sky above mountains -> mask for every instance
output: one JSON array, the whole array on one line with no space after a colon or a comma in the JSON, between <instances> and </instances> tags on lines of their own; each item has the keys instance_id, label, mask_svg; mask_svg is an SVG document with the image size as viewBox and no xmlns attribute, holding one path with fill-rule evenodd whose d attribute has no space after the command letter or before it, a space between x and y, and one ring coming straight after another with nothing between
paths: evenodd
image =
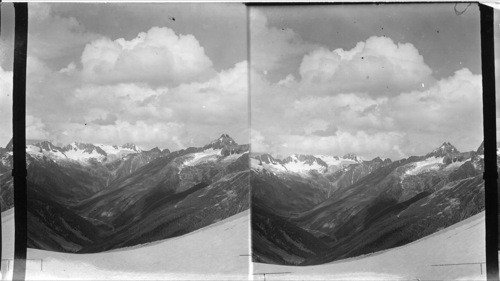
<instances>
[{"instance_id":1,"label":"sky above mountains","mask_svg":"<svg viewBox=\"0 0 500 281\"><path fill-rule=\"evenodd\" d=\"M252 147L254 151L267 151L277 155L287 155L294 153L341 155L352 152L369 159L378 156L398 159L414 155L424 155L445 141L449 141L462 151L476 150L482 140L482 121L479 12L478 5L431 4L389 5L351 5L264 7L254 7L250 10L251 72L251 101ZM456 13L455 8L459 11L466 10L462 15Z\"/></svg>"},{"instance_id":2,"label":"sky above mountains","mask_svg":"<svg viewBox=\"0 0 500 281\"><path fill-rule=\"evenodd\" d=\"M113 144L132 142L147 148L157 146L173 150L206 144L224 132L242 143L248 142L247 75L246 8L241 4L177 4L173 3L153 4L105 4L87 3L45 4L29 3L29 32L27 90L27 138L47 139L63 143L74 141ZM10 140L11 122L10 98L12 73L13 35L13 9L11 5L2 5L2 19L0 77L2 91L1 101L2 133L0 141L5 144Z\"/></svg>"},{"instance_id":3,"label":"sky above mountains","mask_svg":"<svg viewBox=\"0 0 500 281\"><path fill-rule=\"evenodd\" d=\"M479 22L479 10L476 4L426 4L271 6L245 8L242 4L164 3L160 4L30 3L27 102L27 134L30 139L48 139L57 143L84 142L114 144L133 142L145 148L159 147L174 150L205 144L225 132L239 143L252 143L253 151L284 155L295 153L338 155L355 153L366 158L378 156L395 159L427 153L447 140L462 151L476 150L482 140L482 120ZM11 139L11 95L13 40L13 7L7 3L2 8L0 46L0 143L6 144ZM249 77L247 59L252 63ZM251 110L249 127L249 93Z\"/></svg>"}]
</instances>

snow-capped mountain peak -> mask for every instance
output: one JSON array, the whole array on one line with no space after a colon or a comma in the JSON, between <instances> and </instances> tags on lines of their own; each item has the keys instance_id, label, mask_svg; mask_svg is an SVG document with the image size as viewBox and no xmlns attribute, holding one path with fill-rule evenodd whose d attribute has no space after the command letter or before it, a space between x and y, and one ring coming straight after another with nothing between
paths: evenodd
<instances>
[{"instance_id":1,"label":"snow-capped mountain peak","mask_svg":"<svg viewBox=\"0 0 500 281\"><path fill-rule=\"evenodd\" d=\"M360 162L359 163L363 161L363 159L355 154L351 153L349 153L345 155L341 158L352 160L356 162Z\"/></svg>"},{"instance_id":2,"label":"snow-capped mountain peak","mask_svg":"<svg viewBox=\"0 0 500 281\"><path fill-rule=\"evenodd\" d=\"M50 142L48 141L43 141L34 145L37 146L41 149L47 151L56 152L61 150L59 149L61 148L57 147Z\"/></svg>"},{"instance_id":3,"label":"snow-capped mountain peak","mask_svg":"<svg viewBox=\"0 0 500 281\"><path fill-rule=\"evenodd\" d=\"M213 141L209 144L204 147L206 149L210 148L217 149L221 149L227 147L236 146L238 145L230 136L226 134L222 134L219 138Z\"/></svg>"},{"instance_id":4,"label":"snow-capped mountain peak","mask_svg":"<svg viewBox=\"0 0 500 281\"><path fill-rule=\"evenodd\" d=\"M441 146L435 149L430 153L425 156L427 157L441 157L458 154L460 153L452 144L448 142L444 142Z\"/></svg>"},{"instance_id":5,"label":"snow-capped mountain peak","mask_svg":"<svg viewBox=\"0 0 500 281\"><path fill-rule=\"evenodd\" d=\"M279 160L277 159L276 159L269 154L263 154L253 157L261 162L259 163L270 164L274 164L272 165L281 164Z\"/></svg>"},{"instance_id":6,"label":"snow-capped mountain peak","mask_svg":"<svg viewBox=\"0 0 500 281\"><path fill-rule=\"evenodd\" d=\"M324 161L319 158L315 157L311 155L301 155L293 154L282 161L283 166L289 171L297 173L306 173L312 170L315 170L319 172L324 172L329 167Z\"/></svg>"},{"instance_id":7,"label":"snow-capped mountain peak","mask_svg":"<svg viewBox=\"0 0 500 281\"><path fill-rule=\"evenodd\" d=\"M91 159L95 159L101 161L102 161L107 157L107 153L100 147L93 144L85 143L74 142L62 148L62 152L65 154L68 159L76 161L83 162L87 161Z\"/></svg>"},{"instance_id":8,"label":"snow-capped mountain peak","mask_svg":"<svg viewBox=\"0 0 500 281\"><path fill-rule=\"evenodd\" d=\"M143 150L140 147L132 143L125 143L125 144L121 146L121 147L125 149L129 149L136 152L140 152Z\"/></svg>"},{"instance_id":9,"label":"snow-capped mountain peak","mask_svg":"<svg viewBox=\"0 0 500 281\"><path fill-rule=\"evenodd\" d=\"M139 147L133 144L126 144L122 146L113 145L97 144L74 142L63 147L60 147L55 145L49 141L41 141L39 142L27 142L26 149L27 153L34 157L40 157L44 156L54 160L64 160L75 161L85 163L92 159L99 161L113 161L121 158L128 154L137 153L142 151Z\"/></svg>"},{"instance_id":10,"label":"snow-capped mountain peak","mask_svg":"<svg viewBox=\"0 0 500 281\"><path fill-rule=\"evenodd\" d=\"M116 155L120 157L129 154L134 153L138 153L144 150L141 149L141 148L134 144L130 143L125 144L121 146L113 145L100 144L96 144L96 146L103 150L106 154L108 157L112 155Z\"/></svg>"},{"instance_id":11,"label":"snow-capped mountain peak","mask_svg":"<svg viewBox=\"0 0 500 281\"><path fill-rule=\"evenodd\" d=\"M282 160L274 158L274 157L268 154L262 154L252 157L259 162L257 162L259 167L255 167L257 168L261 167L273 172L284 173L293 172L291 173L307 174L311 171L315 170L318 172L325 172L328 168L328 164L319 158L311 155L307 155L295 154L289 156Z\"/></svg>"},{"instance_id":12,"label":"snow-capped mountain peak","mask_svg":"<svg viewBox=\"0 0 500 281\"><path fill-rule=\"evenodd\" d=\"M312 165L317 164L326 167L328 167L327 163L326 163L321 159L312 155L294 154L282 160L283 164L292 163L297 163L301 162L307 165Z\"/></svg>"},{"instance_id":13,"label":"snow-capped mountain peak","mask_svg":"<svg viewBox=\"0 0 500 281\"><path fill-rule=\"evenodd\" d=\"M315 155L315 157L320 159L328 165L326 166L337 166L335 167L347 166L351 164L355 164L363 162L362 158L354 154L347 154L342 157L335 156L321 155Z\"/></svg>"},{"instance_id":14,"label":"snow-capped mountain peak","mask_svg":"<svg viewBox=\"0 0 500 281\"><path fill-rule=\"evenodd\" d=\"M60 147L53 145L51 142L47 141L42 141L40 142L26 145L26 152L34 157L41 157L45 156L54 159L61 159L67 158L66 156Z\"/></svg>"}]
</instances>

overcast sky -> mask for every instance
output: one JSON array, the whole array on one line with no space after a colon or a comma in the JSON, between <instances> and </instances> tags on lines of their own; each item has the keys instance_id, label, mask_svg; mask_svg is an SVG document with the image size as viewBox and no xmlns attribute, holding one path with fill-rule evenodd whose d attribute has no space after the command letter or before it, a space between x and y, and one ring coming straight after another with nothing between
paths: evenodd
<instances>
[{"instance_id":1,"label":"overcast sky","mask_svg":"<svg viewBox=\"0 0 500 281\"><path fill-rule=\"evenodd\" d=\"M73 141L115 144L133 142L146 148L157 146L174 150L192 146L202 146L225 132L241 143L248 143L247 36L246 7L241 4L176 4L172 3L154 4L36 4L30 3L27 90L27 139L47 139L66 144ZM2 8L2 22L0 67L1 95L1 128L0 142L4 147L11 136L10 83L12 76L13 4L4 4Z\"/></svg>"},{"instance_id":2,"label":"overcast sky","mask_svg":"<svg viewBox=\"0 0 500 281\"><path fill-rule=\"evenodd\" d=\"M479 9L474 3L461 15L456 14L453 4L351 5L263 7L252 7L250 12L252 136L253 151L267 151L277 155L297 153L340 155L351 152L366 158L378 156L396 159L413 155L424 155L448 140L461 151L476 150L482 140L482 123ZM463 10L467 5L459 4L457 10Z\"/></svg>"}]
</instances>

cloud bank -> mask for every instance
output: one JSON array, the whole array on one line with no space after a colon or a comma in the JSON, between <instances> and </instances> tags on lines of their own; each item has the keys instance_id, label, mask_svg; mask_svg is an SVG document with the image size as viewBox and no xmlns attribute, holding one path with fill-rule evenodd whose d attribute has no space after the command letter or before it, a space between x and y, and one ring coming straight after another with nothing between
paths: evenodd
<instances>
[{"instance_id":1,"label":"cloud bank","mask_svg":"<svg viewBox=\"0 0 500 281\"><path fill-rule=\"evenodd\" d=\"M195 36L188 33L182 34L167 26L153 26L131 38L114 37L89 31L73 17L63 16L54 12L51 4L30 4L30 19L27 79L27 138L47 139L60 143L69 143L75 141L114 144L133 142L145 148L159 147L176 150L192 146L204 145L222 133L227 133L241 143L248 143L247 130L248 116L247 61L236 61L231 68L215 71L213 62ZM11 102L12 72L0 67L0 112L2 132L0 138L6 144L11 137ZM242 40L247 37L242 33Z\"/></svg>"},{"instance_id":2,"label":"cloud bank","mask_svg":"<svg viewBox=\"0 0 500 281\"><path fill-rule=\"evenodd\" d=\"M412 155L423 155L448 140L462 150L475 150L482 141L482 101L481 77L466 68L458 69L452 76L439 79L433 78L433 72L415 46L409 42L396 42L385 36L371 36L347 49L318 46L303 53L297 71L292 70L276 83L260 70L262 65L252 62L251 83L251 94L252 149L256 152L270 152L276 155L285 155L296 153L339 155L352 152L367 158L379 156L398 159ZM276 46L286 46L293 48L288 37L273 36L273 27L264 26L255 35L251 32L251 42L259 43L266 40L265 34L273 37L268 39ZM279 68L280 60L268 60L265 65L267 69ZM285 53L301 53L306 42L302 42L295 52L285 49ZM295 34L291 29L287 34ZM257 13L257 18L264 15ZM252 53L252 57L259 56Z\"/></svg>"}]
</instances>

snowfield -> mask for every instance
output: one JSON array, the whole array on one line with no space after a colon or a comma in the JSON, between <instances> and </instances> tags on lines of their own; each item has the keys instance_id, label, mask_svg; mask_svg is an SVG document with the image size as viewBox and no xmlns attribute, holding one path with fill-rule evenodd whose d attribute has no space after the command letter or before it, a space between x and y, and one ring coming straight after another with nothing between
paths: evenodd
<instances>
[{"instance_id":1,"label":"snowfield","mask_svg":"<svg viewBox=\"0 0 500 281\"><path fill-rule=\"evenodd\" d=\"M27 280L225 280L306 280L486 280L485 269L485 221L483 212L443 230L404 246L363 256L322 265L300 267L250 263L249 248L249 211L245 211L227 219L183 236L143 245L95 254L67 254L28 249ZM2 224L4 233L2 254L4 259L11 259L13 255L13 209L2 213ZM12 275L12 263L7 271L7 260L2 265L2 280L10 280Z\"/></svg>"},{"instance_id":2,"label":"snowfield","mask_svg":"<svg viewBox=\"0 0 500 281\"><path fill-rule=\"evenodd\" d=\"M322 160L329 166L347 166L351 164L354 164L362 162L361 161L361 159L357 159L359 160L357 161L340 157L331 156L325 155L313 155L316 157Z\"/></svg>"},{"instance_id":3,"label":"snowfield","mask_svg":"<svg viewBox=\"0 0 500 281\"><path fill-rule=\"evenodd\" d=\"M72 148L64 153L66 157L72 160L85 163L85 162L90 160L91 159L95 159L99 161L103 161L103 159L107 157L99 153L94 149L91 153L86 152L83 150L78 148L76 144L74 143L73 143L71 144Z\"/></svg>"},{"instance_id":4,"label":"snowfield","mask_svg":"<svg viewBox=\"0 0 500 281\"><path fill-rule=\"evenodd\" d=\"M292 172L301 174L308 175L309 171L315 170L322 173L327 169L323 166L319 164L315 161L312 164L308 164L299 160L298 159L296 155L291 155L292 161L287 163L283 165L286 169L287 170Z\"/></svg>"},{"instance_id":5,"label":"snowfield","mask_svg":"<svg viewBox=\"0 0 500 281\"><path fill-rule=\"evenodd\" d=\"M298 267L274 265L255 263L253 265L255 280L264 280L264 273L266 273L265 280L486 280L485 269L485 216L483 212L431 235L404 246L359 257L352 258L323 265ZM464 263L480 263L484 264L463 264ZM461 264L463 265L449 265L451 264Z\"/></svg>"},{"instance_id":6,"label":"snowfield","mask_svg":"<svg viewBox=\"0 0 500 281\"><path fill-rule=\"evenodd\" d=\"M249 244L249 211L247 210L222 221L182 236L148 244L94 254L69 254L38 250L28 248L28 256L26 280L247 280L249 276L250 257ZM4 229L3 259L12 259L13 253L13 212L6 211L2 215L2 221ZM2 280L12 280L12 263L10 263L10 270L6 272L8 266L2 266Z\"/></svg>"},{"instance_id":7,"label":"snowfield","mask_svg":"<svg viewBox=\"0 0 500 281\"><path fill-rule=\"evenodd\" d=\"M466 161L455 161L457 162L453 162L444 168L445 170L449 171L458 169L459 167L463 165Z\"/></svg>"},{"instance_id":8,"label":"snowfield","mask_svg":"<svg viewBox=\"0 0 500 281\"><path fill-rule=\"evenodd\" d=\"M124 155L132 153L137 153L142 151L143 150L139 147L134 145L134 149L122 147L123 146L117 146L102 144L96 144L96 146L100 148L104 151L105 151L107 155Z\"/></svg>"},{"instance_id":9,"label":"snowfield","mask_svg":"<svg viewBox=\"0 0 500 281\"><path fill-rule=\"evenodd\" d=\"M44 157L42 156L46 156L53 159L67 159L67 156L61 152L59 151L55 151L57 152L43 150L36 146L32 145L26 145L26 153L27 153L34 157L39 159Z\"/></svg>"},{"instance_id":10,"label":"snowfield","mask_svg":"<svg viewBox=\"0 0 500 281\"><path fill-rule=\"evenodd\" d=\"M183 166L194 166L201 163L206 162L212 162L217 161L218 158L221 157L221 149L214 149L210 148L205 150L201 152L194 153L187 156L187 160L183 162Z\"/></svg>"},{"instance_id":11,"label":"snowfield","mask_svg":"<svg viewBox=\"0 0 500 281\"><path fill-rule=\"evenodd\" d=\"M273 173L283 174L292 173L298 174L305 177L311 176L310 171L316 171L320 173L330 172L334 172L352 164L358 164L362 162L361 158L356 157L357 160L333 156L317 155L312 156L325 162L329 166L327 167L320 164L315 160L310 164L305 161L299 159L299 155L294 154L289 156L292 160L287 162L287 160L279 162L278 161L269 163L262 162L257 159L251 158L251 168L257 171L264 169Z\"/></svg>"},{"instance_id":12,"label":"snowfield","mask_svg":"<svg viewBox=\"0 0 500 281\"><path fill-rule=\"evenodd\" d=\"M438 169L443 165L443 161L444 157L440 157L438 158L434 157L430 157L426 159L425 160L409 164L412 168L406 171L405 175L415 175L433 170L440 170Z\"/></svg>"},{"instance_id":13,"label":"snowfield","mask_svg":"<svg viewBox=\"0 0 500 281\"><path fill-rule=\"evenodd\" d=\"M262 162L261 165L259 160L251 158L254 160L251 160L251 168L255 170L261 171L261 170L265 169L271 172L276 173L286 173L289 171L280 163L271 163L269 164Z\"/></svg>"},{"instance_id":14,"label":"snowfield","mask_svg":"<svg viewBox=\"0 0 500 281\"><path fill-rule=\"evenodd\" d=\"M139 153L142 149L134 145L134 149L121 146L114 146L102 144L96 144L95 147L101 148L107 155L100 154L95 148L90 153L79 147L77 143L74 142L69 145L72 148L64 152L59 151L58 149L52 150L45 150L36 145L26 145L26 152L32 156L39 159L45 156L54 160L63 160L70 161L68 160L79 162L82 164L86 164L89 160L94 159L101 161L105 159L109 162L119 159L129 154ZM52 147L52 144L48 145Z\"/></svg>"}]
</instances>

